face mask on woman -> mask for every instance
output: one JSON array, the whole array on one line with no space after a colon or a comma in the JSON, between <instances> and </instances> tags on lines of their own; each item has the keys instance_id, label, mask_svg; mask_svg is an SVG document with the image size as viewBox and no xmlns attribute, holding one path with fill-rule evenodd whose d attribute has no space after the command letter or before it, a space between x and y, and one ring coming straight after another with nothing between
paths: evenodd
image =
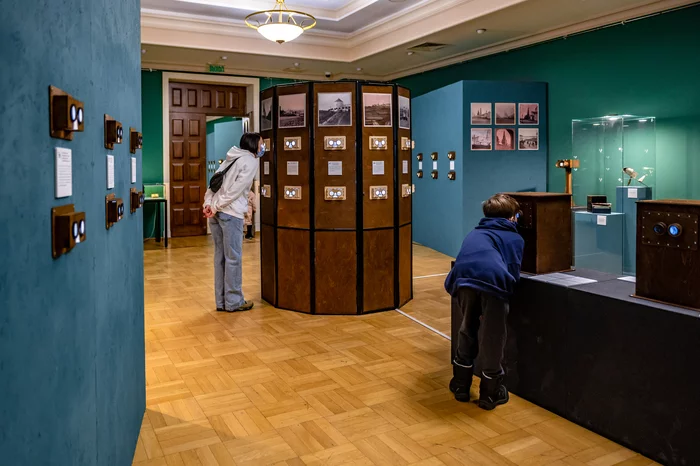
<instances>
[{"instance_id":1,"label":"face mask on woman","mask_svg":"<svg viewBox=\"0 0 700 466\"><path fill-rule=\"evenodd\" d=\"M259 149L256 155L259 158L263 156L265 152L265 146L266 145L262 144Z\"/></svg>"}]
</instances>

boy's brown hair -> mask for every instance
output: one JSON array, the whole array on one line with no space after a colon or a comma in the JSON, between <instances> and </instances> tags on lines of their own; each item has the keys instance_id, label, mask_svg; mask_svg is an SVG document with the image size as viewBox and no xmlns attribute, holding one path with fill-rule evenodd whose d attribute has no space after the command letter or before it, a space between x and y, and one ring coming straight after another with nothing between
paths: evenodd
<instances>
[{"instance_id":1,"label":"boy's brown hair","mask_svg":"<svg viewBox=\"0 0 700 466\"><path fill-rule=\"evenodd\" d=\"M512 197L505 194L499 193L484 201L482 206L485 217L494 218L504 218L509 219L516 215L520 209L518 202Z\"/></svg>"}]
</instances>

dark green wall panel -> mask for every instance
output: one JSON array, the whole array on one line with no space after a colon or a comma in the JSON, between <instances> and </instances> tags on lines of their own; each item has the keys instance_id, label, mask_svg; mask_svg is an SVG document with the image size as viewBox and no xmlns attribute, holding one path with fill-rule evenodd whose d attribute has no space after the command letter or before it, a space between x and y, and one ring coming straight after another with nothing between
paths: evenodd
<instances>
[{"instance_id":1,"label":"dark green wall panel","mask_svg":"<svg viewBox=\"0 0 700 466\"><path fill-rule=\"evenodd\" d=\"M564 191L564 173L553 168L554 161L571 156L571 119L608 115L612 113L650 115L657 117L657 198L700 198L700 87L697 83L700 70L700 6L656 16L507 53L492 56L404 78L398 82L411 90L414 97L464 79L540 81L549 83L549 157L548 188L552 191Z\"/></svg>"}]
</instances>

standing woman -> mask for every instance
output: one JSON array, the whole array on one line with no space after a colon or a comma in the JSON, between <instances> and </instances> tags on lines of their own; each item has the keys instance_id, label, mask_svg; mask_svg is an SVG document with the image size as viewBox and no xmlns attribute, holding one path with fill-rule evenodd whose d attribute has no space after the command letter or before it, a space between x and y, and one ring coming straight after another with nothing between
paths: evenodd
<instances>
[{"instance_id":1,"label":"standing woman","mask_svg":"<svg viewBox=\"0 0 700 466\"><path fill-rule=\"evenodd\" d=\"M224 176L220 188L212 190L215 173L211 184L205 195L203 210L204 216L208 218L215 247L214 263L215 275L215 298L217 311L233 312L250 310L253 306L253 301L245 301L242 290L242 254L244 217L248 210L248 194L257 172L259 164L258 160L265 152L262 137L257 133L244 133L240 141L240 148L234 146L228 152L225 160L216 172Z\"/></svg>"}]
</instances>

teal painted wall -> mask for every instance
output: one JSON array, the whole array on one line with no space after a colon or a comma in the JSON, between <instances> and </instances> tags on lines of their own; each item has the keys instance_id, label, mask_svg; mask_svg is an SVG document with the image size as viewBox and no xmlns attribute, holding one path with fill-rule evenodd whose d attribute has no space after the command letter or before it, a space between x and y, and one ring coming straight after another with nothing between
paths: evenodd
<instances>
[{"instance_id":1,"label":"teal painted wall","mask_svg":"<svg viewBox=\"0 0 700 466\"><path fill-rule=\"evenodd\" d=\"M546 187L547 143L547 86L543 83L496 82L480 81L460 81L412 99L412 129L416 147L413 154L423 153L423 178L416 178L415 173L419 168L416 162L413 178L416 189L413 199L413 217L414 241L453 257L457 255L464 237L476 226L483 215L481 205L483 201L497 192L512 191L544 191ZM522 126L518 124L508 125L471 125L471 104L481 102L536 103L540 105L539 125ZM531 151L507 150L471 151L471 128L491 128L494 136L497 128L510 128L518 130L518 128L540 128L540 149ZM455 163L456 181L449 180L446 175L450 170L450 160L446 157L449 151L456 151ZM430 156L434 152L438 153L437 167L438 180L430 177L434 162Z\"/></svg>"},{"instance_id":2,"label":"teal painted wall","mask_svg":"<svg viewBox=\"0 0 700 466\"><path fill-rule=\"evenodd\" d=\"M0 258L0 463L9 465L130 465L145 408L144 316L142 214L128 212L128 188L141 185L141 154L137 152L138 168L137 184L130 185L130 158L128 140L109 152L103 146L103 114L108 113L128 127L141 128L140 7L139 0L63 0L59 2L4 0L0 20L0 103L0 151L5 161L0 166ZM76 134L73 142L49 138L48 86L54 84L85 103L85 132ZM87 216L87 240L69 253L55 260L51 256L51 207L72 203ZM69 198L54 199L54 147L72 148L73 195ZM104 196L111 191L126 201L127 209L124 219L107 232L104 222ZM115 156L115 190L106 190L106 153Z\"/></svg>"},{"instance_id":3,"label":"teal painted wall","mask_svg":"<svg viewBox=\"0 0 700 466\"><path fill-rule=\"evenodd\" d=\"M435 249L446 254L455 255L459 248L463 239L461 228L455 225L461 223L463 216L463 204L464 182L451 182L446 178L449 165L446 155L448 151L457 150L459 155L456 161L456 168L461 174L464 164L464 153L463 149L465 125L464 114L461 103L463 98L463 82L459 82L412 99L412 136L416 144L413 154L423 153L423 178L418 178L413 173L413 182L417 188L413 196L413 240L418 243ZM442 160L438 159L438 170L442 177L437 180L431 179L432 161L430 157L431 152L438 152ZM419 161L413 161L414 172L419 170Z\"/></svg>"},{"instance_id":4,"label":"teal painted wall","mask_svg":"<svg viewBox=\"0 0 700 466\"><path fill-rule=\"evenodd\" d=\"M547 82L549 86L549 167L557 160L571 156L571 120L613 114L634 114L657 116L657 173L656 198L700 198L700 88L697 84L700 68L700 6L698 6L527 48L505 53L404 78L398 82L410 89L415 97L463 79L531 81ZM548 175L548 190L564 191L564 173L550 168Z\"/></svg>"}]
</instances>

